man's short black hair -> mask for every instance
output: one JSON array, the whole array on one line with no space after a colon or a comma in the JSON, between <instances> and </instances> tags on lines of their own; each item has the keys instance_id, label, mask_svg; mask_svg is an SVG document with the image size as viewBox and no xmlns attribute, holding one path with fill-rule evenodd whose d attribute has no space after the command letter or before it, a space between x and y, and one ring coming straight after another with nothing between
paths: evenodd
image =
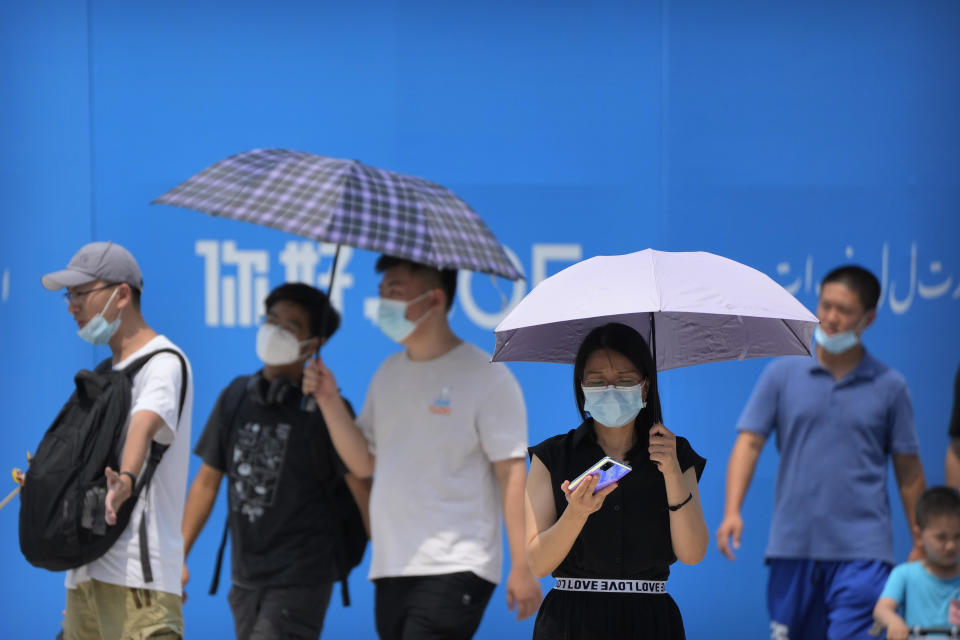
<instances>
[{"instance_id":1,"label":"man's short black hair","mask_svg":"<svg viewBox=\"0 0 960 640\"><path fill-rule=\"evenodd\" d=\"M834 269L825 276L821 282L821 289L825 284L836 282L846 286L857 294L865 311L876 309L881 292L881 287L880 283L873 273L864 268L857 265L844 265Z\"/></svg>"},{"instance_id":2,"label":"man's short black hair","mask_svg":"<svg viewBox=\"0 0 960 640\"><path fill-rule=\"evenodd\" d=\"M272 290L267 297L265 303L265 307L268 312L275 303L282 301L289 301L302 307L308 314L310 324L309 328L311 337L318 336L328 340L340 326L340 315L332 306L327 295L315 287L302 283L285 283Z\"/></svg>"},{"instance_id":3,"label":"man's short black hair","mask_svg":"<svg viewBox=\"0 0 960 640\"><path fill-rule=\"evenodd\" d=\"M131 286L130 285L131 295L131 300L134 308L139 311L141 308L141 289Z\"/></svg>"},{"instance_id":4,"label":"man's short black hair","mask_svg":"<svg viewBox=\"0 0 960 640\"><path fill-rule=\"evenodd\" d=\"M918 499L915 509L916 524L920 529L924 529L932 518L940 516L951 516L960 517L960 493L955 489L944 486L938 486L927 489Z\"/></svg>"},{"instance_id":5,"label":"man's short black hair","mask_svg":"<svg viewBox=\"0 0 960 640\"><path fill-rule=\"evenodd\" d=\"M424 272L435 274L436 280L436 287L442 289L446 296L446 308L448 312L452 306L456 292L458 271L454 269L439 269L403 258L386 255L381 255L377 261L375 267L376 273L381 274L388 270L400 265L407 266L413 273Z\"/></svg>"}]
</instances>

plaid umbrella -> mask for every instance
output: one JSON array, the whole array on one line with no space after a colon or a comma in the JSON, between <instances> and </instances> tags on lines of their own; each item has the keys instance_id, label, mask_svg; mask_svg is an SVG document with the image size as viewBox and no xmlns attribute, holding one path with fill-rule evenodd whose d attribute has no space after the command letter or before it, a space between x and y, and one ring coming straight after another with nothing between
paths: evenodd
<instances>
[{"instance_id":1,"label":"plaid umbrella","mask_svg":"<svg viewBox=\"0 0 960 640\"><path fill-rule=\"evenodd\" d=\"M319 241L371 250L439 268L463 269L494 274L513 280L522 277L487 226L465 202L449 190L426 179L375 168L354 160L345 160L284 149L254 149L219 161L153 201L267 226Z\"/></svg>"}]
</instances>

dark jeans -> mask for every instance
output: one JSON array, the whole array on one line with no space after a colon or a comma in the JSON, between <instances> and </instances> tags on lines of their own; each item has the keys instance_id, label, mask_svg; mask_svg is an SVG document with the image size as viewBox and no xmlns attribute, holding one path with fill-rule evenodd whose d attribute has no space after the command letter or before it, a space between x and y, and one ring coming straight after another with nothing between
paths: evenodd
<instances>
[{"instance_id":1,"label":"dark jeans","mask_svg":"<svg viewBox=\"0 0 960 640\"><path fill-rule=\"evenodd\" d=\"M496 585L470 572L460 572L451 574L382 578L375 580L375 605L377 633L382 640L469 640L476 631Z\"/></svg>"},{"instance_id":2,"label":"dark jeans","mask_svg":"<svg viewBox=\"0 0 960 640\"><path fill-rule=\"evenodd\" d=\"M333 584L328 584L312 587L280 587L251 589L234 585L227 596L233 614L237 640L316 640L320 636L326 611L330 600Z\"/></svg>"}]
</instances>

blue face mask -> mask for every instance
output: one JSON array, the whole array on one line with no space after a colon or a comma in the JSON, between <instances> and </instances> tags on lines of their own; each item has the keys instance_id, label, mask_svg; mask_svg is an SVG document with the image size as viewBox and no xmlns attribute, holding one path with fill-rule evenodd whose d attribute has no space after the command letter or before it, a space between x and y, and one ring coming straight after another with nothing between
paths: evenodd
<instances>
[{"instance_id":1,"label":"blue face mask","mask_svg":"<svg viewBox=\"0 0 960 640\"><path fill-rule=\"evenodd\" d=\"M588 412L595 421L607 427L621 427L632 423L634 419L645 406L643 394L644 383L631 388L625 388L612 386L602 387L581 387L584 393L584 410Z\"/></svg>"},{"instance_id":2,"label":"blue face mask","mask_svg":"<svg viewBox=\"0 0 960 640\"><path fill-rule=\"evenodd\" d=\"M832 354L839 354L844 352L855 346L859 343L859 338L854 331L850 331L828 335L823 330L820 326L816 326L814 334L816 342L828 352Z\"/></svg>"},{"instance_id":3,"label":"blue face mask","mask_svg":"<svg viewBox=\"0 0 960 640\"><path fill-rule=\"evenodd\" d=\"M109 307L117 293L118 289L115 289L102 311L97 314L82 327L78 331L78 336L91 344L98 346L108 344L110 340L119 328L121 320L120 314L115 321L108 323L105 319L103 315Z\"/></svg>"},{"instance_id":4,"label":"blue face mask","mask_svg":"<svg viewBox=\"0 0 960 640\"><path fill-rule=\"evenodd\" d=\"M399 343L406 339L432 310L428 311L415 322L406 319L406 312L409 305L419 301L430 294L429 291L409 301L403 301L380 298L375 323L389 338Z\"/></svg>"}]
</instances>

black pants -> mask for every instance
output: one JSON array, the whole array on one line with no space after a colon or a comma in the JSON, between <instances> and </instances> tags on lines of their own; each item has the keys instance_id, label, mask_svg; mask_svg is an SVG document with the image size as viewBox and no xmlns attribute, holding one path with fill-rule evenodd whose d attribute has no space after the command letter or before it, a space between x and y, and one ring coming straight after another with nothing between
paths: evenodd
<instances>
[{"instance_id":1,"label":"black pants","mask_svg":"<svg viewBox=\"0 0 960 640\"><path fill-rule=\"evenodd\" d=\"M462 572L450 574L375 579L375 605L377 633L382 640L469 640L476 631L496 585L470 572Z\"/></svg>"},{"instance_id":2,"label":"black pants","mask_svg":"<svg viewBox=\"0 0 960 640\"><path fill-rule=\"evenodd\" d=\"M233 614L237 640L316 640L320 636L326 611L330 600L333 584L329 583L314 587L280 587L251 589L234 585L227 596Z\"/></svg>"}]
</instances>

